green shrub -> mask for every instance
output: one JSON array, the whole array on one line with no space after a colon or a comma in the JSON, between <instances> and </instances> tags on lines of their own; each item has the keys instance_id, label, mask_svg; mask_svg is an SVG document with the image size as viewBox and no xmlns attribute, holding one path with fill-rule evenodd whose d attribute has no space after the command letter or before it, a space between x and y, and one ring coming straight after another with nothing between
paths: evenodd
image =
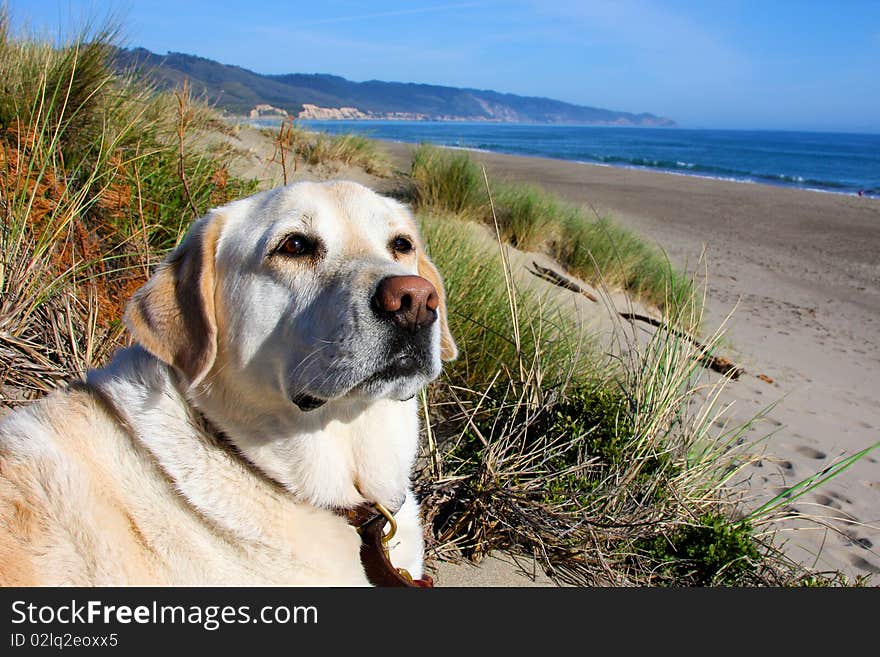
<instances>
[{"instance_id":1,"label":"green shrub","mask_svg":"<svg viewBox=\"0 0 880 657\"><path fill-rule=\"evenodd\" d=\"M762 561L762 556L752 536L752 527L745 521L736 522L718 513L707 513L691 524L684 524L667 534L662 534L649 541L644 541L642 547L646 558L655 565L661 579L678 586L686 583L697 586L713 586L720 585L733 586L753 584Z\"/></svg>"}]
</instances>

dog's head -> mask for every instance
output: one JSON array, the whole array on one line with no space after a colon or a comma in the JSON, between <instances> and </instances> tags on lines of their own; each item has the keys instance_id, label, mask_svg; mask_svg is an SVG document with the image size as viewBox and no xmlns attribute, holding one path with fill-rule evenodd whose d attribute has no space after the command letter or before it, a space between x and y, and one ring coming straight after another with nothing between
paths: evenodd
<instances>
[{"instance_id":1,"label":"dog's head","mask_svg":"<svg viewBox=\"0 0 880 657\"><path fill-rule=\"evenodd\" d=\"M265 401L291 403L306 411L344 397L407 399L440 373L442 360L455 359L457 349L448 328L444 290L440 276L426 254L412 216L404 206L353 182L301 183L267 192L221 207L195 222L184 239L128 304L125 318L135 340L163 361L179 369L192 386L208 386L221 379L225 387Z\"/></svg>"}]
</instances>

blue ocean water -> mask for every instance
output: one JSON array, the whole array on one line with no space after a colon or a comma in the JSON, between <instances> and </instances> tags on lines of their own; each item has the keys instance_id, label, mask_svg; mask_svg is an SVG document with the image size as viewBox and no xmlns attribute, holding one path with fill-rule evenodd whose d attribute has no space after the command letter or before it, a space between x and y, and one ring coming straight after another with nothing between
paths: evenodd
<instances>
[{"instance_id":1,"label":"blue ocean water","mask_svg":"<svg viewBox=\"0 0 880 657\"><path fill-rule=\"evenodd\" d=\"M595 127L589 126L403 121L300 121L304 127L334 134L354 132L380 139L417 143L424 142L513 154L539 156L613 166L630 167L748 182L765 183L823 191L880 197L880 134L824 133L804 132Z\"/></svg>"}]
</instances>

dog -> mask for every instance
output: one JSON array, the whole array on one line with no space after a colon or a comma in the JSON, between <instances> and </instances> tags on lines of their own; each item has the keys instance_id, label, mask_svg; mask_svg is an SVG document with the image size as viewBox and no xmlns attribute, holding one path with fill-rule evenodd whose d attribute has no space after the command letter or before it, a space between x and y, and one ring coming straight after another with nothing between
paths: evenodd
<instances>
[{"instance_id":1,"label":"dog","mask_svg":"<svg viewBox=\"0 0 880 657\"><path fill-rule=\"evenodd\" d=\"M458 352L449 330L443 282L425 251L412 216L404 205L350 181L304 182L259 193L215 209L194 222L185 237L130 300L123 315L134 344L117 352L106 367L90 371L85 378L5 417L0 424L0 585L250 585L365 586L376 583L365 554L364 525L350 520L358 509L379 509L397 523L385 555L396 571L417 580L422 576L424 545L418 505L410 486L420 431L416 395Z\"/></svg>"}]
</instances>

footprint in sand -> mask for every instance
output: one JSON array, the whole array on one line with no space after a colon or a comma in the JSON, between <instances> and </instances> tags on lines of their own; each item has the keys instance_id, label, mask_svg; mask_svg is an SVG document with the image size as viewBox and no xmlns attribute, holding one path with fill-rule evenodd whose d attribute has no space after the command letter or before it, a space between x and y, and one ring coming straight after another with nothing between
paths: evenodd
<instances>
[{"instance_id":1,"label":"footprint in sand","mask_svg":"<svg viewBox=\"0 0 880 657\"><path fill-rule=\"evenodd\" d=\"M875 490L880 490L880 482L876 481L871 481L873 482L861 482L866 486Z\"/></svg>"},{"instance_id":2,"label":"footprint in sand","mask_svg":"<svg viewBox=\"0 0 880 657\"><path fill-rule=\"evenodd\" d=\"M827 457L826 453L807 446L795 446L795 451L804 456L810 458L819 460L824 459Z\"/></svg>"},{"instance_id":3,"label":"footprint in sand","mask_svg":"<svg viewBox=\"0 0 880 657\"><path fill-rule=\"evenodd\" d=\"M865 549L871 549L873 546L873 542L869 539L865 537L854 537L853 542L858 545Z\"/></svg>"},{"instance_id":4,"label":"footprint in sand","mask_svg":"<svg viewBox=\"0 0 880 657\"><path fill-rule=\"evenodd\" d=\"M863 570L876 574L880 574L880 567L868 561L862 557L854 557L856 556L850 558L850 563L854 566Z\"/></svg>"},{"instance_id":5,"label":"footprint in sand","mask_svg":"<svg viewBox=\"0 0 880 657\"><path fill-rule=\"evenodd\" d=\"M841 505L833 499L827 495L817 494L814 498L819 505L835 509L840 510L842 509Z\"/></svg>"}]
</instances>

